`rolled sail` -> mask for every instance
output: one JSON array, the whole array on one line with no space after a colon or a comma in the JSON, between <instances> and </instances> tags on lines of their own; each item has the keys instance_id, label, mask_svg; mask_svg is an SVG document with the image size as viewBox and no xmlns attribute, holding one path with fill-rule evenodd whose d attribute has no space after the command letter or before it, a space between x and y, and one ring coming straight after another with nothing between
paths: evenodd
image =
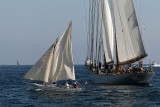
<instances>
[{"instance_id":1,"label":"rolled sail","mask_svg":"<svg viewBox=\"0 0 160 107\"><path fill-rule=\"evenodd\" d=\"M114 10L115 22L116 34L117 48L118 60L118 64L123 64L132 63L138 61L143 58L147 56L147 54L146 54L142 40L142 39L139 28L134 7L133 2L132 0L114 0Z\"/></svg>"},{"instance_id":2,"label":"rolled sail","mask_svg":"<svg viewBox=\"0 0 160 107\"><path fill-rule=\"evenodd\" d=\"M112 62L113 62L113 52L114 48L113 44L114 46L114 42L113 38L114 40L113 33L113 26L111 14L110 8L107 0L99 0L99 10L101 22L101 28L103 43L105 58L105 59L107 63Z\"/></svg>"}]
</instances>

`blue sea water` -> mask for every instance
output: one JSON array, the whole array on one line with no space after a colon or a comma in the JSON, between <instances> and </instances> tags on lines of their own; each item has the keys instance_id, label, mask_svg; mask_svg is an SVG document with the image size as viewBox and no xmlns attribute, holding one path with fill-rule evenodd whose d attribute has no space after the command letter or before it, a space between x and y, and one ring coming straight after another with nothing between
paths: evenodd
<instances>
[{"instance_id":1,"label":"blue sea water","mask_svg":"<svg viewBox=\"0 0 160 107\"><path fill-rule=\"evenodd\" d=\"M89 84L83 91L75 92L55 92L57 91L51 92L40 90L30 90L27 84L25 83L23 78L26 73L33 66L25 66L27 65L21 66L1 65L0 68L0 107L69 107L71 106L76 107L80 106L86 107L86 106L90 107L94 107L94 106L98 107L109 106L113 107L117 106L124 107L156 107L160 106L160 68L154 68L155 74L154 78L152 80L149 85L145 86L125 85L103 85L93 84L89 77L89 70L83 65L75 65L76 80L80 82L79 83L83 84L87 81Z\"/></svg>"}]
</instances>

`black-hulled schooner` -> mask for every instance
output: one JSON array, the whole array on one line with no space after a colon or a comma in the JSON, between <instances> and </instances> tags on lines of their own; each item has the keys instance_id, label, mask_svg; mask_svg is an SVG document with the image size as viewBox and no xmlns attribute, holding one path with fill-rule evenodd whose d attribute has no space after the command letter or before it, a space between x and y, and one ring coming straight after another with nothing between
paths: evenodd
<instances>
[{"instance_id":1,"label":"black-hulled schooner","mask_svg":"<svg viewBox=\"0 0 160 107\"><path fill-rule=\"evenodd\" d=\"M114 84L112 85L121 84L148 84L153 77L154 75L152 68L146 69L143 68L143 64L142 59L146 57L147 55L143 44L140 27L139 27L137 18L134 6L133 0L109 0L111 1L105 0L90 0L89 15L89 20L88 43L88 54L87 61L88 59L90 61L90 65L91 77L94 83ZM135 62L139 62L139 65L133 66Z\"/></svg>"}]
</instances>

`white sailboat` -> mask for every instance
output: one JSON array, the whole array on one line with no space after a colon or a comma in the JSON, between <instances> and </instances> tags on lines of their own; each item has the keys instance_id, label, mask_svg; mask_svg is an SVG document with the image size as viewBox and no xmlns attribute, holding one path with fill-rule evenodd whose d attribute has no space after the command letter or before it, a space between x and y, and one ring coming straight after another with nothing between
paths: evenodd
<instances>
[{"instance_id":1,"label":"white sailboat","mask_svg":"<svg viewBox=\"0 0 160 107\"><path fill-rule=\"evenodd\" d=\"M160 67L160 64L158 64L153 61L152 60L151 66L154 67Z\"/></svg>"},{"instance_id":2,"label":"white sailboat","mask_svg":"<svg viewBox=\"0 0 160 107\"><path fill-rule=\"evenodd\" d=\"M116 84L148 84L153 77L154 73L150 67L150 70L143 70L143 65L141 60L147 56L147 54L145 51L138 23L134 6L133 1L134 0L113 0L113 1L110 6L107 0L91 0L90 3L90 15L89 19L90 19L89 23L91 28L89 32L90 40L91 43L90 48L90 58L91 62L95 62L90 66L91 72L91 77L94 83ZM140 65L136 67L132 68L131 64L136 62L139 62ZM102 59L104 60L103 64L104 66L102 68ZM125 68L126 65L128 65L128 68ZM104 56L103 58L100 56Z\"/></svg>"},{"instance_id":3,"label":"white sailboat","mask_svg":"<svg viewBox=\"0 0 160 107\"><path fill-rule=\"evenodd\" d=\"M71 35L71 29L72 23L70 23L68 27L65 30L61 37L56 42L56 43L51 46L45 53L36 63L24 77L26 79L33 80L42 81L46 84L29 83L32 88L39 88L45 90L65 90L63 89L70 90L79 90L82 88L75 88L71 86L73 85L61 86L56 86L58 85L54 82L66 80L71 80L75 81L75 76L73 60L72 52ZM52 84L53 83L55 84Z\"/></svg>"},{"instance_id":4,"label":"white sailboat","mask_svg":"<svg viewBox=\"0 0 160 107\"><path fill-rule=\"evenodd\" d=\"M20 65L18 59L17 61L17 65Z\"/></svg>"}]
</instances>

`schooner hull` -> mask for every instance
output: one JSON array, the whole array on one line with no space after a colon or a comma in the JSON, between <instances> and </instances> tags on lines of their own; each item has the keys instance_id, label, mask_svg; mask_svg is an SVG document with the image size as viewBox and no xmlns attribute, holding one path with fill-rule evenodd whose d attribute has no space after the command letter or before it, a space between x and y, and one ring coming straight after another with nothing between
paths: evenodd
<instances>
[{"instance_id":1,"label":"schooner hull","mask_svg":"<svg viewBox=\"0 0 160 107\"><path fill-rule=\"evenodd\" d=\"M115 85L132 85L149 84L149 83L153 77L154 75L154 73L152 72L148 72L150 73L142 73L126 74L115 75L111 74L95 74L91 73L91 78L93 82L93 83L100 84Z\"/></svg>"}]
</instances>

